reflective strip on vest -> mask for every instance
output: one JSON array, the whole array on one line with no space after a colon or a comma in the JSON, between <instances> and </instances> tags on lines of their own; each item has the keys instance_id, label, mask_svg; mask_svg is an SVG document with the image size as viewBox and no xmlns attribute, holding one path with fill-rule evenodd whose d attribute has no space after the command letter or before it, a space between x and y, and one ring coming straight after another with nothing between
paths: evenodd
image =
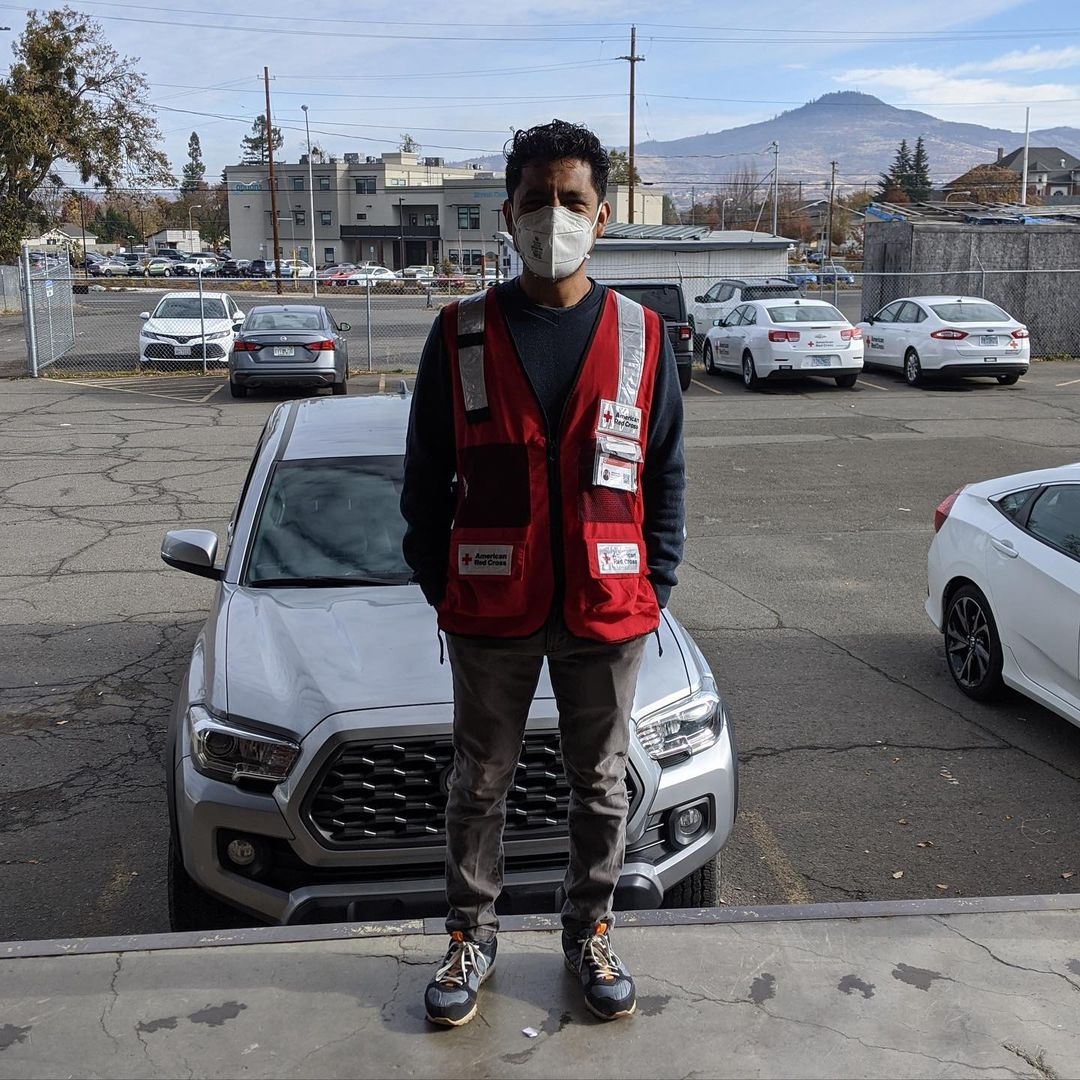
<instances>
[{"instance_id":1,"label":"reflective strip on vest","mask_svg":"<svg viewBox=\"0 0 1080 1080\"><path fill-rule=\"evenodd\" d=\"M644 365L645 343L645 316L642 306L615 291L619 332L619 367L617 401L619 405L636 406Z\"/></svg>"},{"instance_id":2,"label":"reflective strip on vest","mask_svg":"<svg viewBox=\"0 0 1080 1080\"><path fill-rule=\"evenodd\" d=\"M485 329L486 290L459 301L457 319L458 361L466 415L483 413L489 407L485 378L483 334Z\"/></svg>"},{"instance_id":3,"label":"reflective strip on vest","mask_svg":"<svg viewBox=\"0 0 1080 1080\"><path fill-rule=\"evenodd\" d=\"M458 362L466 414L471 418L487 413L488 401L485 377L484 344L486 293L482 292L459 300L457 319ZM619 361L618 381L616 401L619 405L636 406L644 365L645 341L645 311L640 305L619 293L613 291L617 308Z\"/></svg>"}]
</instances>

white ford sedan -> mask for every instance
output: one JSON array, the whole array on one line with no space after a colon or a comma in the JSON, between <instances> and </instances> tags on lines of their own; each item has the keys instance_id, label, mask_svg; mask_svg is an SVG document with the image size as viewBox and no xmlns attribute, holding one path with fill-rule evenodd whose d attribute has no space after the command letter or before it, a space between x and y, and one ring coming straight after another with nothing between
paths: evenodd
<instances>
[{"instance_id":1,"label":"white ford sedan","mask_svg":"<svg viewBox=\"0 0 1080 1080\"><path fill-rule=\"evenodd\" d=\"M951 673L961 691L976 700L992 700L1008 685L1080 727L1080 463L1014 475L970 485L945 498L934 514L935 536L929 551L927 613L944 636L945 656Z\"/></svg>"},{"instance_id":2,"label":"white ford sedan","mask_svg":"<svg viewBox=\"0 0 1080 1080\"><path fill-rule=\"evenodd\" d=\"M901 369L909 386L923 385L926 375L995 377L1002 385L1014 385L1028 369L1030 361L1029 333L1026 327L995 304L979 297L938 295L901 298L885 306L869 319L859 324L866 344L866 364Z\"/></svg>"},{"instance_id":3,"label":"white ford sedan","mask_svg":"<svg viewBox=\"0 0 1080 1080\"><path fill-rule=\"evenodd\" d=\"M853 388L863 365L863 344L860 330L852 325L837 308L826 301L797 298L748 301L735 309L724 319L717 319L708 331L703 346L703 360L707 372L714 375L726 370L740 373L747 389L759 389L765 381L818 376L833 378L840 387Z\"/></svg>"}]
</instances>

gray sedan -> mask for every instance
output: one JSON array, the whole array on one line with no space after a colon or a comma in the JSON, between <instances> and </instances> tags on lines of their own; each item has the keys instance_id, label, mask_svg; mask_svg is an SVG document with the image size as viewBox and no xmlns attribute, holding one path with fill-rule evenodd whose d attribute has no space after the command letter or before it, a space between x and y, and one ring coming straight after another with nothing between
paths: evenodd
<instances>
[{"instance_id":1,"label":"gray sedan","mask_svg":"<svg viewBox=\"0 0 1080 1080\"><path fill-rule=\"evenodd\" d=\"M166 765L170 815L169 908L174 929L206 929L240 918L291 923L445 914L444 880L446 783L452 766L453 699L449 666L440 663L436 621L400 552L405 527L399 506L410 399L405 394L284 401L267 418L219 560L219 536L203 529L167 533L160 554L170 566L215 580L212 605L179 688L167 740ZM718 903L718 853L731 832L737 804L737 768L728 713L704 658L688 633L667 610L646 649L635 698L627 776L629 807L626 862L615 900L621 909L669 906L708 907ZM570 789L561 767L557 704L545 669L530 713L506 813L505 910L515 912L558 911L566 862Z\"/></svg>"},{"instance_id":2,"label":"gray sedan","mask_svg":"<svg viewBox=\"0 0 1080 1080\"><path fill-rule=\"evenodd\" d=\"M333 395L346 395L348 388L348 359L347 342L343 335L351 329L349 323L337 323L326 307L306 304L280 304L254 307L248 314L231 352L229 362L230 389L233 397L244 397L249 388L291 386L314 388L331 387Z\"/></svg>"}]
</instances>

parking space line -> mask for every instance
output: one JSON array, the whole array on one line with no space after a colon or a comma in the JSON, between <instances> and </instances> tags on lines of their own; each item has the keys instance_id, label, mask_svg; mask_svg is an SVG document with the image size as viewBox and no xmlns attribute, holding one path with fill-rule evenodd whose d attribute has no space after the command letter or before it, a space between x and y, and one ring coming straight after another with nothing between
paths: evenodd
<instances>
[{"instance_id":1,"label":"parking space line","mask_svg":"<svg viewBox=\"0 0 1080 1080\"><path fill-rule=\"evenodd\" d=\"M743 810L740 815L748 827L752 840L759 850L766 865L785 894L785 903L809 904L812 899L808 885L783 852L775 835L761 815L753 811Z\"/></svg>"},{"instance_id":2,"label":"parking space line","mask_svg":"<svg viewBox=\"0 0 1080 1080\"><path fill-rule=\"evenodd\" d=\"M385 392L385 388L386 378L385 373L380 373L378 385L378 393L382 394L381 393Z\"/></svg>"},{"instance_id":3,"label":"parking space line","mask_svg":"<svg viewBox=\"0 0 1080 1080\"><path fill-rule=\"evenodd\" d=\"M1080 378L1078 378L1055 384L1056 387L1063 387L1075 384L1080 382Z\"/></svg>"},{"instance_id":4,"label":"parking space line","mask_svg":"<svg viewBox=\"0 0 1080 1080\"><path fill-rule=\"evenodd\" d=\"M696 379L692 379L691 383L718 396L722 396L723 392L705 384Z\"/></svg>"},{"instance_id":5,"label":"parking space line","mask_svg":"<svg viewBox=\"0 0 1080 1080\"><path fill-rule=\"evenodd\" d=\"M202 397L194 400L198 403L206 403L224 388L225 383L223 382L216 386L208 393Z\"/></svg>"},{"instance_id":6,"label":"parking space line","mask_svg":"<svg viewBox=\"0 0 1080 1080\"><path fill-rule=\"evenodd\" d=\"M857 382L861 385L865 385L880 390L891 390L893 387L883 385L872 382L860 376Z\"/></svg>"}]
</instances>

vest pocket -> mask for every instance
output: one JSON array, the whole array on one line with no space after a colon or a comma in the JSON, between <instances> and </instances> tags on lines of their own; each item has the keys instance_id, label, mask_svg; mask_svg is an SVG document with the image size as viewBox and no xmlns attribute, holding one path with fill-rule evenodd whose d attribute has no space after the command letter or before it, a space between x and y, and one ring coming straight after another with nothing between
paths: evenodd
<instances>
[{"instance_id":1,"label":"vest pocket","mask_svg":"<svg viewBox=\"0 0 1080 1080\"><path fill-rule=\"evenodd\" d=\"M643 540L589 535L584 541L587 546L588 576L582 584L584 608L595 619L616 621L640 616L658 609L648 577Z\"/></svg>"},{"instance_id":2,"label":"vest pocket","mask_svg":"<svg viewBox=\"0 0 1080 1080\"><path fill-rule=\"evenodd\" d=\"M526 544L522 537L506 530L455 529L451 534L447 591L440 609L454 616L475 619L498 619L525 614L529 597L525 578Z\"/></svg>"}]
</instances>

